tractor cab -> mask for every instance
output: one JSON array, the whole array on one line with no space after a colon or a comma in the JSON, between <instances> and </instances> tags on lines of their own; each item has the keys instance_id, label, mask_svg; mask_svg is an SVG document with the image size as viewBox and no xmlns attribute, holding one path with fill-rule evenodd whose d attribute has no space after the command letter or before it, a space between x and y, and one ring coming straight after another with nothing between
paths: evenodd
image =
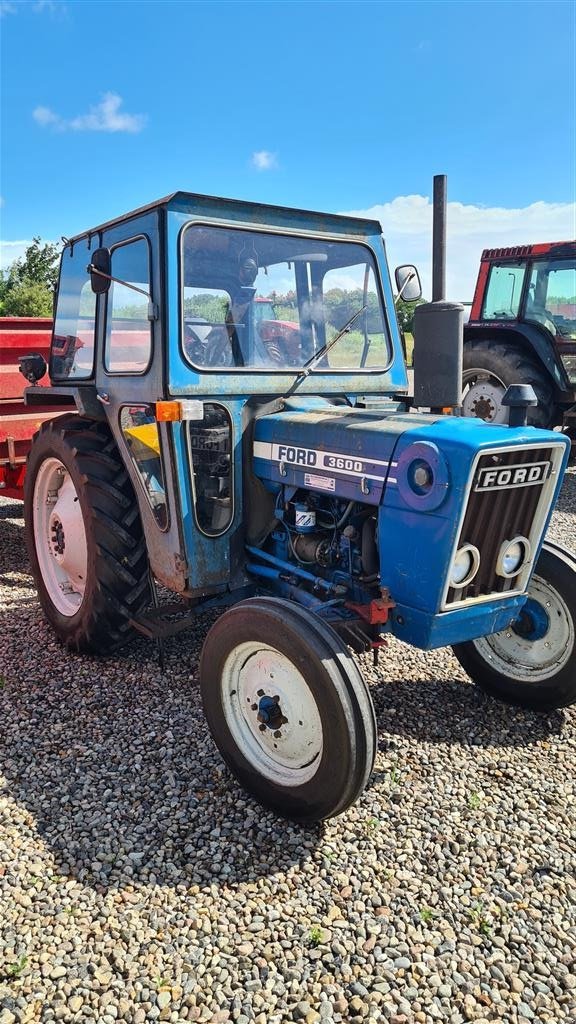
<instances>
[{"instance_id":1,"label":"tractor cab","mask_svg":"<svg viewBox=\"0 0 576 1024\"><path fill-rule=\"evenodd\" d=\"M302 398L320 393L324 398L347 406L362 396L385 396L407 391L406 375L379 223L354 219L270 208L178 193L163 201L70 241L63 252L50 369L53 385L62 390L72 386L94 415L107 418L119 447L127 453L157 578L189 597L246 583L240 536L247 526L243 477L250 455L243 451L247 424L269 405L293 393Z\"/></svg>"}]
</instances>

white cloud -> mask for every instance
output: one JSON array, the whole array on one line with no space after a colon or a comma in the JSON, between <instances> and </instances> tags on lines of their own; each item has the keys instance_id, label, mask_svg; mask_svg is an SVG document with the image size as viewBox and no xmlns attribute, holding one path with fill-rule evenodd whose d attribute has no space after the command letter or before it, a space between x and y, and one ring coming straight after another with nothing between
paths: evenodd
<instances>
[{"instance_id":1,"label":"white cloud","mask_svg":"<svg viewBox=\"0 0 576 1024\"><path fill-rule=\"evenodd\" d=\"M94 131L114 133L120 132L137 133L143 129L146 121L145 115L139 114L135 115L121 112L122 98L115 93L107 92L102 98L101 102L90 108L88 113L80 115L67 120L44 105L36 107L32 115L35 121L43 127L51 127L58 131Z\"/></svg>"},{"instance_id":2,"label":"white cloud","mask_svg":"<svg viewBox=\"0 0 576 1024\"><path fill-rule=\"evenodd\" d=\"M26 8L34 13L40 14L47 13L51 16L62 15L66 12L66 4L60 0L38 0L31 4L26 4ZM24 4L20 1L20 5L9 0L0 0L0 17L9 14L14 14L18 13L18 9L24 8Z\"/></svg>"},{"instance_id":3,"label":"white cloud","mask_svg":"<svg viewBox=\"0 0 576 1024\"><path fill-rule=\"evenodd\" d=\"M278 166L276 154L265 150L253 152L251 160L252 166L259 171L264 171L273 169Z\"/></svg>"},{"instance_id":4,"label":"white cloud","mask_svg":"<svg viewBox=\"0 0 576 1024\"><path fill-rule=\"evenodd\" d=\"M32 239L28 240L6 241L0 241L0 269L5 270L16 260L24 256L26 250L32 243Z\"/></svg>"},{"instance_id":5,"label":"white cloud","mask_svg":"<svg viewBox=\"0 0 576 1024\"><path fill-rule=\"evenodd\" d=\"M576 203L552 203L538 201L522 208L481 207L449 201L447 208L447 297L452 300L471 301L482 249L486 248L571 239L576 238ZM431 298L432 204L428 196L411 195L398 197L389 202L362 210L346 211L354 215L379 220L382 226L391 270L401 263L415 263L420 271L425 297Z\"/></svg>"},{"instance_id":6,"label":"white cloud","mask_svg":"<svg viewBox=\"0 0 576 1024\"><path fill-rule=\"evenodd\" d=\"M33 117L40 125L45 126L52 124L56 125L61 122L61 118L48 108L43 106L38 106L33 112Z\"/></svg>"}]
</instances>

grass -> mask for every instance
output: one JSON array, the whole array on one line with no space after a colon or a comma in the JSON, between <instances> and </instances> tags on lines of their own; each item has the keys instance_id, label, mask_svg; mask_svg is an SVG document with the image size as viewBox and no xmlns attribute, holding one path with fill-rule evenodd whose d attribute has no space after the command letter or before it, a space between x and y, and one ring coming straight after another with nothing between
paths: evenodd
<instances>
[{"instance_id":1,"label":"grass","mask_svg":"<svg viewBox=\"0 0 576 1024\"><path fill-rule=\"evenodd\" d=\"M309 945L313 947L317 947L322 942L324 931L320 926L315 925L310 928L308 935L308 941Z\"/></svg>"},{"instance_id":2,"label":"grass","mask_svg":"<svg viewBox=\"0 0 576 1024\"><path fill-rule=\"evenodd\" d=\"M469 913L472 920L476 925L478 929L483 935L488 936L491 934L491 926L485 912L484 904L480 902L475 904L470 908Z\"/></svg>"},{"instance_id":3,"label":"grass","mask_svg":"<svg viewBox=\"0 0 576 1024\"><path fill-rule=\"evenodd\" d=\"M473 791L468 794L467 801L468 807L472 809L477 809L481 806L482 802L482 797L477 791Z\"/></svg>"},{"instance_id":4,"label":"grass","mask_svg":"<svg viewBox=\"0 0 576 1024\"><path fill-rule=\"evenodd\" d=\"M423 923L429 924L433 920L435 912L430 908L425 907L420 910L420 917Z\"/></svg>"},{"instance_id":5,"label":"grass","mask_svg":"<svg viewBox=\"0 0 576 1024\"><path fill-rule=\"evenodd\" d=\"M26 968L28 963L28 956L22 955L15 961L7 965L4 970L4 974L9 978L13 980L19 979Z\"/></svg>"}]
</instances>

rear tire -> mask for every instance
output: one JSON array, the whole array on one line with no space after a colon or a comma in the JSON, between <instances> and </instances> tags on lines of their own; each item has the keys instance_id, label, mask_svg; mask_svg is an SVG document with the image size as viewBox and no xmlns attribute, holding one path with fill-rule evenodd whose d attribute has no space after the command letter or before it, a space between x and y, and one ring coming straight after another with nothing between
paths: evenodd
<instances>
[{"instance_id":1,"label":"rear tire","mask_svg":"<svg viewBox=\"0 0 576 1024\"><path fill-rule=\"evenodd\" d=\"M263 597L241 602L222 615L207 635L200 660L200 684L205 713L212 736L226 763L245 788L259 801L283 816L310 824L344 812L362 793L371 772L376 751L377 729L371 697L356 665L340 638L329 626L298 605L280 599Z\"/></svg>"},{"instance_id":2,"label":"rear tire","mask_svg":"<svg viewBox=\"0 0 576 1024\"><path fill-rule=\"evenodd\" d=\"M455 646L453 650L461 665L479 687L498 699L532 710L549 711L576 703L576 556L557 544L546 542L541 551L528 591L528 600L514 626L500 632Z\"/></svg>"},{"instance_id":3,"label":"rear tire","mask_svg":"<svg viewBox=\"0 0 576 1024\"><path fill-rule=\"evenodd\" d=\"M70 649L79 653L108 654L127 643L135 633L128 620L145 607L150 598L147 552L134 491L107 424L67 415L44 423L36 436L28 459L24 498L26 543L42 609L60 640Z\"/></svg>"},{"instance_id":4,"label":"rear tire","mask_svg":"<svg viewBox=\"0 0 576 1024\"><path fill-rule=\"evenodd\" d=\"M463 397L462 412L464 416L481 418L489 422L507 423L509 410L501 404L505 390L511 384L526 383L533 385L539 405L528 409L528 423L543 428L551 428L561 422L561 413L555 404L552 383L542 366L519 346L491 339L466 341L463 354Z\"/></svg>"}]
</instances>

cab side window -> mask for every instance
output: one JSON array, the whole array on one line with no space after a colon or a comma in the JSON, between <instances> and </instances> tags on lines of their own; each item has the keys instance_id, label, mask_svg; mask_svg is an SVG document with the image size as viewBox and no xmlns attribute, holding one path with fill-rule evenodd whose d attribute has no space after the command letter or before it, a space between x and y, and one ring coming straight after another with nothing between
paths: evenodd
<instances>
[{"instance_id":1,"label":"cab side window","mask_svg":"<svg viewBox=\"0 0 576 1024\"><path fill-rule=\"evenodd\" d=\"M150 252L148 240L141 237L112 249L111 255L111 277L118 279L112 281L107 299L107 326L105 352L105 367L109 373L143 373L149 365L152 349L152 324L148 317L150 297Z\"/></svg>"},{"instance_id":2,"label":"cab side window","mask_svg":"<svg viewBox=\"0 0 576 1024\"><path fill-rule=\"evenodd\" d=\"M490 270L490 274L482 314L483 320L517 318L522 293L522 289L526 267L526 262L508 262L501 265L493 265Z\"/></svg>"}]
</instances>

